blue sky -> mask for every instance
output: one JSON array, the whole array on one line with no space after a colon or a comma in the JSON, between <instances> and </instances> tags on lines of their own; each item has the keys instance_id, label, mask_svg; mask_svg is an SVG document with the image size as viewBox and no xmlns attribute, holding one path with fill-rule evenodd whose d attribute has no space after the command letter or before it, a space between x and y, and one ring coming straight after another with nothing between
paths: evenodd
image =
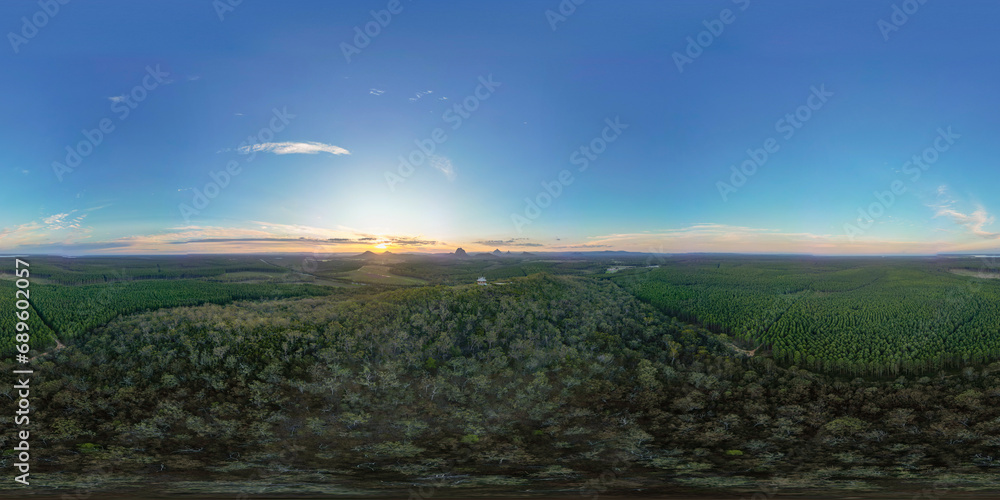
<instances>
[{"instance_id":1,"label":"blue sky","mask_svg":"<svg viewBox=\"0 0 1000 500\"><path fill-rule=\"evenodd\" d=\"M148 2L70 2L50 16L37 1L0 3L0 32L7 33L0 57L5 76L0 82L0 187L0 250L45 253L208 253L238 251L438 251L491 249L776 252L860 254L996 251L1000 246L998 168L1000 37L992 25L1000 9L994 2L838 1L821 2L701 1L516 1L483 3L397 2L243 2L237 5L204 0ZM734 173L770 140L772 152ZM84 132L100 128L108 128L95 146ZM70 169L67 148L86 154ZM400 170L400 156L422 160ZM367 26L374 37L355 39Z\"/></svg>"}]
</instances>

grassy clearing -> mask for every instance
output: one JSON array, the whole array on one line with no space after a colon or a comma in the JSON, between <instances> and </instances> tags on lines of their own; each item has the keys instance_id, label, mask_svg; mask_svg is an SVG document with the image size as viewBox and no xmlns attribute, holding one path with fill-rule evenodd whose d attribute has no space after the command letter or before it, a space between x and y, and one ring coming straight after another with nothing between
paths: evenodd
<instances>
[{"instance_id":1,"label":"grassy clearing","mask_svg":"<svg viewBox=\"0 0 1000 500\"><path fill-rule=\"evenodd\" d=\"M1000 279L1000 272L990 271L974 271L967 269L950 269L949 272L959 275L984 279Z\"/></svg>"},{"instance_id":2,"label":"grassy clearing","mask_svg":"<svg viewBox=\"0 0 1000 500\"><path fill-rule=\"evenodd\" d=\"M365 265L359 269L337 275L337 277L357 282L366 283L394 285L423 285L427 282L421 279L409 277L405 277L392 274L389 267L377 265Z\"/></svg>"}]
</instances>

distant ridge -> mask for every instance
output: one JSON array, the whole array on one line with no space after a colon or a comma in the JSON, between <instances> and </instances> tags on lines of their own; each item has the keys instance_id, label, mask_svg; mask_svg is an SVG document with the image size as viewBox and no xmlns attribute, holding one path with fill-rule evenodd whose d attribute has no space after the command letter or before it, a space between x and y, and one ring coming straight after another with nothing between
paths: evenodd
<instances>
[{"instance_id":1,"label":"distant ridge","mask_svg":"<svg viewBox=\"0 0 1000 500\"><path fill-rule=\"evenodd\" d=\"M460 247L452 254L458 257L467 257L468 255L464 249Z\"/></svg>"},{"instance_id":2,"label":"distant ridge","mask_svg":"<svg viewBox=\"0 0 1000 500\"><path fill-rule=\"evenodd\" d=\"M359 255L357 255L357 257L366 258L376 257L379 255L371 251L365 251L365 252Z\"/></svg>"},{"instance_id":3,"label":"distant ridge","mask_svg":"<svg viewBox=\"0 0 1000 500\"><path fill-rule=\"evenodd\" d=\"M495 255L502 255L502 253L499 249L495 249L492 253Z\"/></svg>"}]
</instances>

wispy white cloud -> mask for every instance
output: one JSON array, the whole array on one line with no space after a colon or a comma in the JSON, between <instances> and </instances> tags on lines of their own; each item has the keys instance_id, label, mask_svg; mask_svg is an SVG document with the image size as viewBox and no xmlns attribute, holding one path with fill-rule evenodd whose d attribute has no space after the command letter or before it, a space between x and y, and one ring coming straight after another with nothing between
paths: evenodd
<instances>
[{"instance_id":1,"label":"wispy white cloud","mask_svg":"<svg viewBox=\"0 0 1000 500\"><path fill-rule=\"evenodd\" d=\"M408 99L412 102L419 100L425 96L434 93L431 89L426 91L420 91L416 92L415 96Z\"/></svg>"},{"instance_id":2,"label":"wispy white cloud","mask_svg":"<svg viewBox=\"0 0 1000 500\"><path fill-rule=\"evenodd\" d=\"M437 155L429 155L428 158L430 166L444 173L446 177L449 181L454 181L457 175L454 169L452 162L448 158Z\"/></svg>"},{"instance_id":3,"label":"wispy white cloud","mask_svg":"<svg viewBox=\"0 0 1000 500\"><path fill-rule=\"evenodd\" d=\"M74 217L72 215L78 211L73 209L72 211L64 213L56 214L43 218L43 229L50 231L55 231L63 229L71 229L69 228L79 229L82 221L89 215L85 213Z\"/></svg>"},{"instance_id":4,"label":"wispy white cloud","mask_svg":"<svg viewBox=\"0 0 1000 500\"><path fill-rule=\"evenodd\" d=\"M51 225L52 224L56 224L68 217L72 212L66 212L68 213L55 214L50 216L43 219L43 223Z\"/></svg>"},{"instance_id":5,"label":"wispy white cloud","mask_svg":"<svg viewBox=\"0 0 1000 500\"><path fill-rule=\"evenodd\" d=\"M384 94L386 90L383 90L375 88L371 88L369 92L370 96L371 95L379 96Z\"/></svg>"},{"instance_id":6,"label":"wispy white cloud","mask_svg":"<svg viewBox=\"0 0 1000 500\"><path fill-rule=\"evenodd\" d=\"M577 245L566 245L554 247L555 248L578 249L589 249L606 248L610 248L612 245L600 244L581 244Z\"/></svg>"},{"instance_id":7,"label":"wispy white cloud","mask_svg":"<svg viewBox=\"0 0 1000 500\"><path fill-rule=\"evenodd\" d=\"M122 94L122 95L108 97L108 98L111 102L116 103L122 102L126 99L126 95Z\"/></svg>"},{"instance_id":8,"label":"wispy white cloud","mask_svg":"<svg viewBox=\"0 0 1000 500\"><path fill-rule=\"evenodd\" d=\"M495 247L507 246L518 247L540 247L545 245L538 243L532 242L527 238L518 237L520 238L516 238L500 239L475 241L474 243L481 245Z\"/></svg>"},{"instance_id":9,"label":"wispy white cloud","mask_svg":"<svg viewBox=\"0 0 1000 500\"><path fill-rule=\"evenodd\" d=\"M37 245L52 244L78 243L88 238L91 229L83 224L89 213L103 207L96 207L92 209L81 210L71 210L67 212L54 214L10 228L0 228L0 249L12 249Z\"/></svg>"},{"instance_id":10,"label":"wispy white cloud","mask_svg":"<svg viewBox=\"0 0 1000 500\"><path fill-rule=\"evenodd\" d=\"M278 143L264 143L245 146L238 149L239 152L246 154L263 151L281 155L288 154L316 154L322 152L329 153L335 155L350 155L349 151L343 148L337 146L315 142L282 142Z\"/></svg>"},{"instance_id":11,"label":"wispy white cloud","mask_svg":"<svg viewBox=\"0 0 1000 500\"><path fill-rule=\"evenodd\" d=\"M945 216L949 217L956 223L966 228L973 234L986 238L1000 238L1000 233L993 232L985 230L985 226L991 226L995 221L995 217L990 215L983 207L979 206L972 212L968 214L959 212L951 208L939 208L935 216Z\"/></svg>"},{"instance_id":12,"label":"wispy white cloud","mask_svg":"<svg viewBox=\"0 0 1000 500\"><path fill-rule=\"evenodd\" d=\"M964 227L969 233L983 238L992 239L1000 238L1000 233L990 231L985 228L995 223L995 217L988 213L982 205L976 204L972 211L965 210L961 211L955 208L955 204L961 204L961 200L951 195L947 186L943 185L937 189L939 201L929 206L935 210L935 217L947 217L960 226Z\"/></svg>"}]
</instances>

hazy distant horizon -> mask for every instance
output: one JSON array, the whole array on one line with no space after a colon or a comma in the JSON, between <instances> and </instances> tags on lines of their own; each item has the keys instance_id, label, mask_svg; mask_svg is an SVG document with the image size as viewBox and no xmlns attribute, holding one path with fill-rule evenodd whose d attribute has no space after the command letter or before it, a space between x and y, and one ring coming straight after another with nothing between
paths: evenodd
<instances>
[{"instance_id":1,"label":"hazy distant horizon","mask_svg":"<svg viewBox=\"0 0 1000 500\"><path fill-rule=\"evenodd\" d=\"M557 255L580 254L587 256L599 256L603 254L634 254L638 256L670 257L677 256L718 256L741 257L806 257L829 258L868 258L872 257L891 258L920 258L949 257L982 258L992 259L1000 258L1000 252L993 254L955 253L921 254L829 254L783 253L719 252L675 252L663 253L621 250L570 250L562 251L540 250L512 250L508 251L511 257L530 255ZM163 257L236 256L254 255L271 256L307 256L315 259L351 257L360 256L369 251L378 256L386 254L404 256L453 256L455 252L437 251L401 251L368 250L359 252L274 252L208 253L105 254L15 253L0 255L1 259L27 256L73 258L97 258L136 257L157 258ZM491 253L495 250L466 250L469 258ZM507 256L508 250L501 249L501 256Z\"/></svg>"}]
</instances>

